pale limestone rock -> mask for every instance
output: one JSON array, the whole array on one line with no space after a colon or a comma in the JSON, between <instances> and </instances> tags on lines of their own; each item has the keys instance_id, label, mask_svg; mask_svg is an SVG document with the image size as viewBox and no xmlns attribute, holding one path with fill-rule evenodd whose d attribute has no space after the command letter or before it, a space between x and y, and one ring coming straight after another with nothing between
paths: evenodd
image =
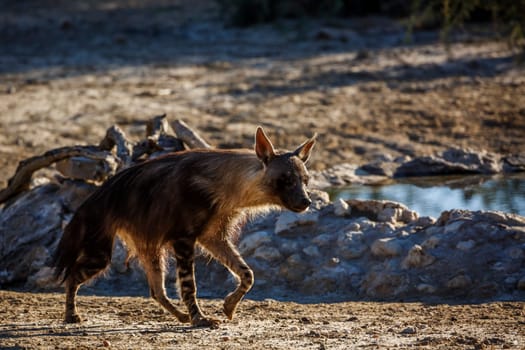
<instances>
[{"instance_id":1,"label":"pale limestone rock","mask_svg":"<svg viewBox=\"0 0 525 350\"><path fill-rule=\"evenodd\" d=\"M432 294L436 292L436 287L430 284L425 283L421 283L416 286L416 288L419 292L423 293Z\"/></svg>"},{"instance_id":2,"label":"pale limestone rock","mask_svg":"<svg viewBox=\"0 0 525 350\"><path fill-rule=\"evenodd\" d=\"M457 243L456 248L456 249L464 251L469 251L475 247L476 243L474 240L469 240L465 241L461 241Z\"/></svg>"},{"instance_id":3,"label":"pale limestone rock","mask_svg":"<svg viewBox=\"0 0 525 350\"><path fill-rule=\"evenodd\" d=\"M469 287L472 283L472 281L470 277L466 275L462 274L457 276L456 276L448 281L446 286L450 289L463 289Z\"/></svg>"},{"instance_id":4,"label":"pale limestone rock","mask_svg":"<svg viewBox=\"0 0 525 350\"><path fill-rule=\"evenodd\" d=\"M310 209L301 213L296 213L288 211L285 211L280 214L275 225L275 233L278 234L284 233L292 229L297 226L314 225L319 219L319 212Z\"/></svg>"},{"instance_id":5,"label":"pale limestone rock","mask_svg":"<svg viewBox=\"0 0 525 350\"><path fill-rule=\"evenodd\" d=\"M382 238L378 239L372 244L371 249L373 255L384 258L399 256L402 251L402 247L399 241L394 238L388 237L390 238Z\"/></svg>"},{"instance_id":6,"label":"pale limestone rock","mask_svg":"<svg viewBox=\"0 0 525 350\"><path fill-rule=\"evenodd\" d=\"M351 214L351 209L347 203L342 199L336 199L333 204L334 210L334 214L337 216L343 217Z\"/></svg>"},{"instance_id":7,"label":"pale limestone rock","mask_svg":"<svg viewBox=\"0 0 525 350\"><path fill-rule=\"evenodd\" d=\"M444 231L445 234L449 234L451 233L453 234L458 232L465 223L463 220L457 220L449 223L445 226Z\"/></svg>"},{"instance_id":8,"label":"pale limestone rock","mask_svg":"<svg viewBox=\"0 0 525 350\"><path fill-rule=\"evenodd\" d=\"M421 246L426 249L433 249L437 247L440 244L441 240L439 237L435 236L431 236L423 242Z\"/></svg>"},{"instance_id":9,"label":"pale limestone rock","mask_svg":"<svg viewBox=\"0 0 525 350\"><path fill-rule=\"evenodd\" d=\"M521 259L525 256L524 251L524 249L520 247L510 247L505 251L506 255L513 259Z\"/></svg>"},{"instance_id":10,"label":"pale limestone rock","mask_svg":"<svg viewBox=\"0 0 525 350\"><path fill-rule=\"evenodd\" d=\"M517 288L518 290L522 290L525 291L525 276L521 278L517 283Z\"/></svg>"},{"instance_id":11,"label":"pale limestone rock","mask_svg":"<svg viewBox=\"0 0 525 350\"><path fill-rule=\"evenodd\" d=\"M40 289L53 288L57 288L61 285L61 281L56 279L54 275L54 269L50 267L44 266L36 273L32 275L28 278L27 285L36 288Z\"/></svg>"},{"instance_id":12,"label":"pale limestone rock","mask_svg":"<svg viewBox=\"0 0 525 350\"><path fill-rule=\"evenodd\" d=\"M239 244L239 251L243 254L249 255L256 249L262 245L269 242L272 240L270 232L266 231L256 231L258 232L251 233L243 237Z\"/></svg>"},{"instance_id":13,"label":"pale limestone rock","mask_svg":"<svg viewBox=\"0 0 525 350\"><path fill-rule=\"evenodd\" d=\"M409 250L408 254L401 264L404 269L413 268L421 268L427 266L431 264L435 261L435 257L431 256L432 255L427 254L421 246L416 244Z\"/></svg>"},{"instance_id":14,"label":"pale limestone rock","mask_svg":"<svg viewBox=\"0 0 525 350\"><path fill-rule=\"evenodd\" d=\"M261 246L255 250L252 256L255 258L263 260L270 262L276 262L276 261L281 259L282 256L278 249L277 249L273 247L265 246Z\"/></svg>"},{"instance_id":15,"label":"pale limestone rock","mask_svg":"<svg viewBox=\"0 0 525 350\"><path fill-rule=\"evenodd\" d=\"M318 257L321 255L318 247L314 245L309 245L311 246L308 246L302 250L307 256L314 257Z\"/></svg>"}]
</instances>

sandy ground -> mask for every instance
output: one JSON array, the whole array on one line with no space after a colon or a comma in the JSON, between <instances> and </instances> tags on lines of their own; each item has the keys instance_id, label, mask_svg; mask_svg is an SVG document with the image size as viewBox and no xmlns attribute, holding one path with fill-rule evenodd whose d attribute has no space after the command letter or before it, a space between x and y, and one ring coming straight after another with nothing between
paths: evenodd
<instances>
[{"instance_id":1,"label":"sandy ground","mask_svg":"<svg viewBox=\"0 0 525 350\"><path fill-rule=\"evenodd\" d=\"M320 140L310 166L320 170L340 162L363 163L379 158L429 154L454 145L509 154L525 150L525 74L503 42L480 35L466 35L447 49L436 43L437 32L416 34L414 42L406 46L400 24L380 19L287 22L244 30L223 27L209 1L111 1L27 1L3 1L0 21L0 187L4 187L20 160L58 146L98 143L109 126L118 122L132 138L142 137L147 118L166 112L171 119L181 118L201 132L213 144L222 147L252 147L255 125L263 125L279 147L291 147L317 131ZM235 321L225 322L218 330L192 329L179 324L150 300L136 297L80 297L80 308L88 320L79 326L62 324L63 295L0 291L0 348L129 348L318 349L375 348L472 349L525 348L525 316L523 303L495 303L471 305L353 302L330 304L301 304L272 301L244 301ZM210 313L220 309L219 301L205 300L202 307Z\"/></svg>"},{"instance_id":2,"label":"sandy ground","mask_svg":"<svg viewBox=\"0 0 525 350\"><path fill-rule=\"evenodd\" d=\"M151 299L136 297L102 297L82 296L79 302L86 321L79 325L67 325L61 322L63 294L37 294L0 291L0 308L4 310L0 327L0 348L73 348L77 349L110 347L117 349L131 348L226 349L401 349L409 348L428 349L522 349L525 345L525 312L523 303L507 303L501 302L476 305L464 305L405 303L347 302L330 304L302 304L270 300L258 301L244 300L234 321L224 321L218 329L198 329L179 324ZM202 306L209 314L218 317L221 303L217 300L203 300Z\"/></svg>"}]
</instances>

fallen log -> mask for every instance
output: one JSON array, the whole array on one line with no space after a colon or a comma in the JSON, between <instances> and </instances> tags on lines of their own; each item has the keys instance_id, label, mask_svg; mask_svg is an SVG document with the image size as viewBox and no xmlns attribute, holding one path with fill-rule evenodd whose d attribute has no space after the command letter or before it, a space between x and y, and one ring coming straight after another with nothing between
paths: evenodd
<instances>
[{"instance_id":1,"label":"fallen log","mask_svg":"<svg viewBox=\"0 0 525 350\"><path fill-rule=\"evenodd\" d=\"M32 157L21 161L18 166L14 175L8 181L8 186L4 189L0 191L0 204L5 202L17 195L29 189L30 184L33 173L56 162L72 157L81 156L104 161L114 162L114 156L109 152L102 150L94 146L74 146L58 148L48 151L41 155Z\"/></svg>"}]
</instances>

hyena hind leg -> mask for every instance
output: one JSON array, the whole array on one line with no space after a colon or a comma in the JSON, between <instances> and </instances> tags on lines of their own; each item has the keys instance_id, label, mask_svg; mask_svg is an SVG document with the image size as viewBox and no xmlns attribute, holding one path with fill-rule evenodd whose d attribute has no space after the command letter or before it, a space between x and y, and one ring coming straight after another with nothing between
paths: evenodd
<instances>
[{"instance_id":1,"label":"hyena hind leg","mask_svg":"<svg viewBox=\"0 0 525 350\"><path fill-rule=\"evenodd\" d=\"M151 297L172 314L181 322L186 323L190 322L189 314L181 311L170 301L166 294L165 285L165 273L164 256L161 254L155 254L156 258L150 259L141 259L147 276L148 284L149 284Z\"/></svg>"},{"instance_id":2,"label":"hyena hind leg","mask_svg":"<svg viewBox=\"0 0 525 350\"><path fill-rule=\"evenodd\" d=\"M104 271L109 264L111 259L111 249L104 254L95 256L87 256L85 251L81 258L76 261L75 264L71 269L71 273L67 278L65 283L66 295L65 322L68 323L78 323L82 321L81 317L79 316L76 305L76 298L79 287L84 283L95 277Z\"/></svg>"},{"instance_id":3,"label":"hyena hind leg","mask_svg":"<svg viewBox=\"0 0 525 350\"><path fill-rule=\"evenodd\" d=\"M187 308L189 313L192 325L196 327L204 327L217 328L220 322L219 320L209 317L204 316L198 304L196 296L196 287L194 275L195 242L190 240L179 240L174 243L174 248L176 260L176 266L178 282L180 287L180 291L181 297Z\"/></svg>"}]
</instances>

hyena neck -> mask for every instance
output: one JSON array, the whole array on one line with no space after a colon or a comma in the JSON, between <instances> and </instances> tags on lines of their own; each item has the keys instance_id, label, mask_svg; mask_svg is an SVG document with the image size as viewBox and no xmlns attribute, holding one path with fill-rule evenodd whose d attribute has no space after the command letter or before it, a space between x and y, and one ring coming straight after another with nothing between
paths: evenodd
<instances>
[{"instance_id":1,"label":"hyena neck","mask_svg":"<svg viewBox=\"0 0 525 350\"><path fill-rule=\"evenodd\" d=\"M230 162L226 161L221 164L224 166L224 175L218 179L217 186L217 191L215 201L221 209L227 212L238 212L247 209L251 211L255 211L272 206L278 205L277 199L270 195L266 189L265 178L265 170L263 165L259 159L252 153L240 153Z\"/></svg>"}]
</instances>

